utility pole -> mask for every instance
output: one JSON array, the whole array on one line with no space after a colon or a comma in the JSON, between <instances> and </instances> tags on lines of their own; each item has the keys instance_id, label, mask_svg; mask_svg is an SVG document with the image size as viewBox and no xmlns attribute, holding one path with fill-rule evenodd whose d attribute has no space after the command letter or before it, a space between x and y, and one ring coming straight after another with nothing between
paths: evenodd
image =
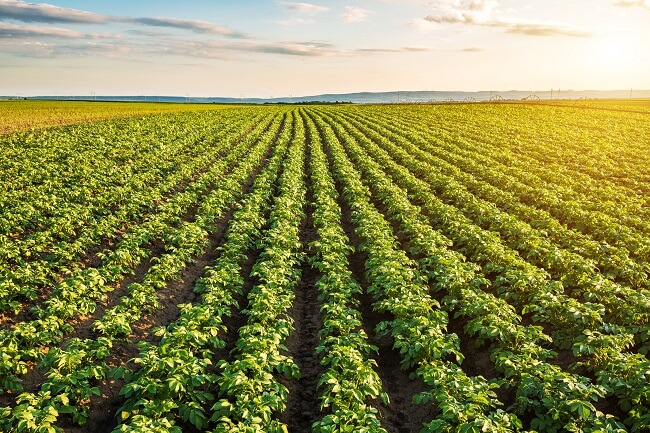
<instances>
[{"instance_id":1,"label":"utility pole","mask_svg":"<svg viewBox=\"0 0 650 433\"><path fill-rule=\"evenodd\" d=\"M559 101L560 99L560 90L558 87L557 98Z\"/></svg>"},{"instance_id":2,"label":"utility pole","mask_svg":"<svg viewBox=\"0 0 650 433\"><path fill-rule=\"evenodd\" d=\"M553 100L553 89L551 89L551 93L550 100Z\"/></svg>"},{"instance_id":3,"label":"utility pole","mask_svg":"<svg viewBox=\"0 0 650 433\"><path fill-rule=\"evenodd\" d=\"M630 94L629 98L632 99L632 89L630 89Z\"/></svg>"}]
</instances>

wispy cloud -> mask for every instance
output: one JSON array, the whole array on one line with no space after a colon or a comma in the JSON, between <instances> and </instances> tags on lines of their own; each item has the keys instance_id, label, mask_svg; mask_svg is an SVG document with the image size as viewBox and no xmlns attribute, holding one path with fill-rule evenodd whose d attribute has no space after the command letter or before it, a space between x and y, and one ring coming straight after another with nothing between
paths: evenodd
<instances>
[{"instance_id":1,"label":"wispy cloud","mask_svg":"<svg viewBox=\"0 0 650 433\"><path fill-rule=\"evenodd\" d=\"M357 7L349 6L345 6L346 12L341 15L342 19L347 22L362 22L368 20L369 15L373 13L372 11L364 9Z\"/></svg>"},{"instance_id":2,"label":"wispy cloud","mask_svg":"<svg viewBox=\"0 0 650 433\"><path fill-rule=\"evenodd\" d=\"M431 22L423 18L417 18L406 24L412 28L416 31L420 33L426 34L433 30L437 27L436 23Z\"/></svg>"},{"instance_id":3,"label":"wispy cloud","mask_svg":"<svg viewBox=\"0 0 650 433\"><path fill-rule=\"evenodd\" d=\"M534 36L555 36L588 37L592 34L577 28L555 23L535 22L517 18L505 18L497 16L496 11L499 5L497 1L485 0L443 0L433 4L436 13L426 16L423 20L438 24L458 24L499 28L504 28L506 32Z\"/></svg>"},{"instance_id":4,"label":"wispy cloud","mask_svg":"<svg viewBox=\"0 0 650 433\"><path fill-rule=\"evenodd\" d=\"M450 23L455 24L459 23L474 24L479 24L490 20L494 11L498 5L498 2L487 0L442 0L431 4L438 14L426 16L425 20L441 24Z\"/></svg>"},{"instance_id":5,"label":"wispy cloud","mask_svg":"<svg viewBox=\"0 0 650 433\"><path fill-rule=\"evenodd\" d=\"M24 38L41 37L45 36L50 37L56 37L80 39L86 37L83 33L61 28L50 28L35 26L21 26L9 23L0 22L0 37L5 38L11 38L20 37Z\"/></svg>"},{"instance_id":6,"label":"wispy cloud","mask_svg":"<svg viewBox=\"0 0 650 433\"><path fill-rule=\"evenodd\" d=\"M244 41L222 41L208 40L204 41L192 40L169 40L154 42L150 49L161 54L207 58L228 58L236 54L251 53L274 54L303 57L318 57L334 55L343 52L330 43L313 41L295 41L273 42L268 43Z\"/></svg>"},{"instance_id":7,"label":"wispy cloud","mask_svg":"<svg viewBox=\"0 0 650 433\"><path fill-rule=\"evenodd\" d=\"M42 58L53 58L60 57L69 58L99 55L103 57L126 58L141 61L153 58L189 58L231 60L254 54L263 54L296 57L314 58L335 56L342 57L399 53L416 53L436 50L434 48L422 46L406 46L395 48L368 48L346 49L327 42L317 41L296 41L262 42L250 40L189 40L163 36L151 38L121 39L88 39L85 34L58 29L16 26L22 29L20 34L11 31L14 27L6 27L4 22L0 27L0 38L7 37L1 51L25 57ZM57 36L42 41L30 36Z\"/></svg>"},{"instance_id":8,"label":"wispy cloud","mask_svg":"<svg viewBox=\"0 0 650 433\"><path fill-rule=\"evenodd\" d=\"M187 30L198 33L211 34L228 37L239 38L247 38L248 36L240 32L238 32L230 28L213 23L197 20L169 18L145 18L122 19L121 21L137 23L142 25L158 27L175 28Z\"/></svg>"},{"instance_id":9,"label":"wispy cloud","mask_svg":"<svg viewBox=\"0 0 650 433\"><path fill-rule=\"evenodd\" d=\"M630 7L642 7L649 8L650 10L650 1L648 0L620 0L615 3L616 6L625 7L629 8Z\"/></svg>"},{"instance_id":10,"label":"wispy cloud","mask_svg":"<svg viewBox=\"0 0 650 433\"><path fill-rule=\"evenodd\" d=\"M489 26L505 28L508 33L513 33L534 36L561 36L578 37L582 38L591 36L591 33L586 31L559 25L538 23L514 22L492 22Z\"/></svg>"},{"instance_id":11,"label":"wispy cloud","mask_svg":"<svg viewBox=\"0 0 650 433\"><path fill-rule=\"evenodd\" d=\"M99 14L42 3L38 4L15 0L0 0L0 19L8 19L26 22L53 23L86 24L104 24L115 22L148 26L182 29L197 33L210 34L234 38L248 38L248 35L215 23L198 20L152 17L141 17L137 18L123 17Z\"/></svg>"},{"instance_id":12,"label":"wispy cloud","mask_svg":"<svg viewBox=\"0 0 650 433\"><path fill-rule=\"evenodd\" d=\"M0 37L3 41L0 51L28 57L52 58L57 57L77 57L101 55L137 60L170 57L221 59L245 58L255 54L302 57L353 56L432 51L431 47L413 46L368 48L349 46L342 47L323 41L277 41L258 39L228 27L211 22L199 20L156 17L128 17L99 14L44 4L39 4L13 0L0 0ZM294 12L285 24L307 24L315 22L315 15L330 10L326 7L308 3L281 2L282 7ZM86 33L57 26L37 26L30 23L42 23L93 24L107 27L111 22L127 26L120 35ZM349 22L365 21L373 11L347 5L342 18ZM174 29L217 37L191 38Z\"/></svg>"},{"instance_id":13,"label":"wispy cloud","mask_svg":"<svg viewBox=\"0 0 650 433\"><path fill-rule=\"evenodd\" d=\"M62 28L34 26L23 26L5 22L0 22L0 38L26 38L47 37L77 39L94 39L115 37L114 35L102 34L92 34L84 33Z\"/></svg>"},{"instance_id":14,"label":"wispy cloud","mask_svg":"<svg viewBox=\"0 0 650 433\"><path fill-rule=\"evenodd\" d=\"M325 12L330 10L330 8L318 5L308 3L298 2L280 2L281 5L286 9L297 13L310 15L314 15L321 12Z\"/></svg>"},{"instance_id":15,"label":"wispy cloud","mask_svg":"<svg viewBox=\"0 0 650 433\"><path fill-rule=\"evenodd\" d=\"M149 30L133 29L125 31L126 34L137 36L154 37L152 38L167 37L172 36L172 34L168 32L157 30Z\"/></svg>"},{"instance_id":16,"label":"wispy cloud","mask_svg":"<svg viewBox=\"0 0 650 433\"><path fill-rule=\"evenodd\" d=\"M410 46L404 46L406 47L390 48L362 48L354 50L354 53L369 54L397 53L410 52L419 52L434 51L435 49L430 47Z\"/></svg>"},{"instance_id":17,"label":"wispy cloud","mask_svg":"<svg viewBox=\"0 0 650 433\"><path fill-rule=\"evenodd\" d=\"M276 21L279 24L284 26L288 26L304 24L314 24L316 20L309 18L308 19L297 17L293 17L288 19Z\"/></svg>"},{"instance_id":18,"label":"wispy cloud","mask_svg":"<svg viewBox=\"0 0 650 433\"><path fill-rule=\"evenodd\" d=\"M477 47L465 47L467 48L463 48L462 51L467 52L478 52L485 51L485 48Z\"/></svg>"},{"instance_id":19,"label":"wispy cloud","mask_svg":"<svg viewBox=\"0 0 650 433\"><path fill-rule=\"evenodd\" d=\"M135 62L143 60L138 56L141 52L138 46L122 40L100 40L74 39L62 39L58 40L52 39L45 42L36 40L22 39L12 39L3 44L1 51L25 58L45 58L49 59L58 58L63 58L67 59L74 58L93 57L98 55L104 58L122 58L131 56Z\"/></svg>"},{"instance_id":20,"label":"wispy cloud","mask_svg":"<svg viewBox=\"0 0 650 433\"><path fill-rule=\"evenodd\" d=\"M25 22L56 23L80 23L97 24L109 22L113 19L109 16L74 9L64 8L48 4L37 4L14 0L0 0L0 19L10 19Z\"/></svg>"},{"instance_id":21,"label":"wispy cloud","mask_svg":"<svg viewBox=\"0 0 650 433\"><path fill-rule=\"evenodd\" d=\"M244 51L262 53L309 57L315 57L328 56L341 53L333 44L318 42L278 42L276 43L247 43L234 45L227 48L239 51Z\"/></svg>"},{"instance_id":22,"label":"wispy cloud","mask_svg":"<svg viewBox=\"0 0 650 433\"><path fill-rule=\"evenodd\" d=\"M347 50L327 42L315 41L292 41L261 43L242 41L183 41L172 45L179 54L188 55L189 52L201 58L203 50L215 52L222 51L275 54L304 57L352 56L357 55L408 52L414 52L433 51L432 47L410 46L395 48L363 48ZM188 51L188 47L194 48Z\"/></svg>"},{"instance_id":23,"label":"wispy cloud","mask_svg":"<svg viewBox=\"0 0 650 433\"><path fill-rule=\"evenodd\" d=\"M25 57L45 58L64 57L81 57L95 55L106 57L119 57L142 60L147 58L192 57L204 59L230 59L252 53L301 57L319 57L348 54L330 43L311 41L257 42L245 40L188 40L164 37L131 40L117 39L91 40L84 34L67 30L26 26L16 26L0 22L0 39L4 39L1 51ZM48 36L46 41L39 40L38 36Z\"/></svg>"},{"instance_id":24,"label":"wispy cloud","mask_svg":"<svg viewBox=\"0 0 650 433\"><path fill-rule=\"evenodd\" d=\"M436 48L418 46L407 46L401 48L401 51L408 52L419 52L432 51Z\"/></svg>"}]
</instances>

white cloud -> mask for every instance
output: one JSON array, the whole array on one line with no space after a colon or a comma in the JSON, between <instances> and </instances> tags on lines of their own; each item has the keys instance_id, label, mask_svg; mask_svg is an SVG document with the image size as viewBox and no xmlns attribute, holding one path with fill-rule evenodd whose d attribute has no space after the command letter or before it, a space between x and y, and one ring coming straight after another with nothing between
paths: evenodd
<instances>
[{"instance_id":1,"label":"white cloud","mask_svg":"<svg viewBox=\"0 0 650 433\"><path fill-rule=\"evenodd\" d=\"M284 20L276 21L279 24L284 26L288 26L304 24L314 24L316 20L296 17L295 17Z\"/></svg>"},{"instance_id":2,"label":"white cloud","mask_svg":"<svg viewBox=\"0 0 650 433\"><path fill-rule=\"evenodd\" d=\"M616 6L625 7L642 7L649 8L650 10L650 0L620 0L615 3Z\"/></svg>"},{"instance_id":3,"label":"white cloud","mask_svg":"<svg viewBox=\"0 0 650 433\"><path fill-rule=\"evenodd\" d=\"M140 38L130 39L89 39L84 34L63 29L44 28L0 23L0 39L4 39L1 51L23 57L43 58L100 56L142 61L153 58L157 59L175 57L230 60L254 54L263 54L296 57L346 57L403 53L432 52L435 48L420 46L406 46L394 48L367 48L345 49L327 42L315 41L294 41L262 42L247 40L186 40L162 35L155 37L139 34ZM46 42L39 40L37 36L49 36Z\"/></svg>"},{"instance_id":4,"label":"white cloud","mask_svg":"<svg viewBox=\"0 0 650 433\"><path fill-rule=\"evenodd\" d=\"M187 30L198 33L214 34L220 36L240 38L246 38L246 35L224 26L209 22L198 20L167 18L136 18L132 19L123 19L121 21L134 23L149 26L172 28L177 28Z\"/></svg>"},{"instance_id":5,"label":"white cloud","mask_svg":"<svg viewBox=\"0 0 650 433\"><path fill-rule=\"evenodd\" d=\"M488 21L490 19L498 5L495 1L475 0L468 1L456 0L443 0L434 5L434 9L438 12L436 15L428 15L425 19L432 22L441 23L461 23L476 24Z\"/></svg>"},{"instance_id":6,"label":"white cloud","mask_svg":"<svg viewBox=\"0 0 650 433\"><path fill-rule=\"evenodd\" d=\"M406 24L415 30L420 33L428 33L433 30L439 27L437 24L427 20L423 18L418 18Z\"/></svg>"},{"instance_id":7,"label":"white cloud","mask_svg":"<svg viewBox=\"0 0 650 433\"><path fill-rule=\"evenodd\" d=\"M79 39L84 38L84 34L82 33L66 29L58 28L50 28L35 26L22 26L9 23L0 22L0 37L8 37L13 38L22 37L26 38L47 36L50 37L58 37Z\"/></svg>"},{"instance_id":8,"label":"white cloud","mask_svg":"<svg viewBox=\"0 0 650 433\"><path fill-rule=\"evenodd\" d=\"M488 26L505 28L508 33L523 34L533 36L558 36L581 37L590 37L591 33L583 30L554 24L523 22L503 22L495 21L487 24Z\"/></svg>"},{"instance_id":9,"label":"white cloud","mask_svg":"<svg viewBox=\"0 0 650 433\"><path fill-rule=\"evenodd\" d=\"M300 2L296 3L292 2L279 2L285 9L302 14L313 15L321 12L325 12L330 10L330 8L313 4Z\"/></svg>"},{"instance_id":10,"label":"white cloud","mask_svg":"<svg viewBox=\"0 0 650 433\"><path fill-rule=\"evenodd\" d=\"M577 28L555 23L529 21L523 19L497 16L498 2L489 0L442 0L431 4L436 12L425 17L424 20L436 24L457 24L499 28L504 28L506 32L534 36L556 36L587 37L592 35L588 32ZM426 28L422 23L415 22L415 28Z\"/></svg>"},{"instance_id":11,"label":"white cloud","mask_svg":"<svg viewBox=\"0 0 650 433\"><path fill-rule=\"evenodd\" d=\"M59 23L87 23L92 24L105 23L111 21L111 17L106 15L92 13L79 10L59 7L54 5L29 3L15 0L0 0L0 19L11 19L26 22Z\"/></svg>"},{"instance_id":12,"label":"white cloud","mask_svg":"<svg viewBox=\"0 0 650 433\"><path fill-rule=\"evenodd\" d=\"M85 24L106 24L112 22L117 22L149 26L184 29L197 33L213 34L226 37L241 38L248 38L247 35L224 26L214 23L197 20L151 17L130 18L98 14L74 9L64 8L43 3L37 4L14 0L0 0L0 19L7 19L25 22Z\"/></svg>"},{"instance_id":13,"label":"white cloud","mask_svg":"<svg viewBox=\"0 0 650 433\"><path fill-rule=\"evenodd\" d=\"M346 12L341 15L344 21L349 22L360 22L367 21L369 15L374 12L368 10L357 7L349 6L345 6Z\"/></svg>"},{"instance_id":14,"label":"white cloud","mask_svg":"<svg viewBox=\"0 0 650 433\"><path fill-rule=\"evenodd\" d=\"M199 20L157 17L127 17L99 14L44 4L38 4L12 0L0 0L0 38L3 42L0 51L28 57L74 57L107 55L135 60L165 56L223 59L260 53L273 55L309 57L379 55L390 53L425 52L433 48L417 46L387 47L343 47L320 41L282 41L260 40L216 23ZM295 12L287 20L278 22L284 25L311 24L316 21L314 15L330 9L309 3L296 3L282 2L284 8ZM31 22L106 25L113 23L131 25L121 35L97 34L56 27L30 25ZM349 22L365 21L373 11L347 5L342 19ZM179 32L167 29L178 29L195 33L220 36L222 38L183 38ZM22 21L18 25L11 21Z\"/></svg>"},{"instance_id":15,"label":"white cloud","mask_svg":"<svg viewBox=\"0 0 650 433\"><path fill-rule=\"evenodd\" d=\"M377 54L392 53L415 52L421 52L434 51L435 49L430 47L418 46L403 46L405 47L393 48L362 48L354 50L355 53L366 54Z\"/></svg>"},{"instance_id":16,"label":"white cloud","mask_svg":"<svg viewBox=\"0 0 650 433\"><path fill-rule=\"evenodd\" d=\"M7 44L3 44L3 52L10 53L19 57L32 58L75 58L99 56L103 58L122 58L130 56L132 60L142 61L143 50L136 44L129 42L118 40L102 40L70 39L50 40L46 42L27 39L15 39L11 38Z\"/></svg>"},{"instance_id":17,"label":"white cloud","mask_svg":"<svg viewBox=\"0 0 650 433\"><path fill-rule=\"evenodd\" d=\"M91 34L74 31L68 29L51 27L29 26L25 26L4 22L0 22L0 38L23 38L46 37L76 39L93 39L117 37L113 35L101 34Z\"/></svg>"}]
</instances>

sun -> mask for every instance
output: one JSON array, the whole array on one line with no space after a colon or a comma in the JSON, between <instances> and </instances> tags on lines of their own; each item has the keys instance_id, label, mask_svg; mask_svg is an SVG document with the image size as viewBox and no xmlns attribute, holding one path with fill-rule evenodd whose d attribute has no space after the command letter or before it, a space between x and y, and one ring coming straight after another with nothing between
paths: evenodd
<instances>
[{"instance_id":1,"label":"sun","mask_svg":"<svg viewBox=\"0 0 650 433\"><path fill-rule=\"evenodd\" d=\"M594 63L600 70L611 72L632 68L640 62L643 54L643 50L641 50L640 43L628 34L621 33L619 34L610 34L594 38L592 45L592 55Z\"/></svg>"}]
</instances>

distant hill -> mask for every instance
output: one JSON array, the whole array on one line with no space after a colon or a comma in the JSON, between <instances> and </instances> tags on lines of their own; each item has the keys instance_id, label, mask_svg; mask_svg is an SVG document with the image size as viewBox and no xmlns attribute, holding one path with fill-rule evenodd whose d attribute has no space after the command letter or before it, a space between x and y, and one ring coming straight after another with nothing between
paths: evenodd
<instances>
[{"instance_id":1,"label":"distant hill","mask_svg":"<svg viewBox=\"0 0 650 433\"><path fill-rule=\"evenodd\" d=\"M551 90L539 91L528 91L513 90L509 91L486 91L470 92L448 91L402 91L380 92L365 92L342 94L325 94L309 96L269 98L198 97L160 96L93 96L81 95L68 97L38 96L26 99L61 99L111 101L164 102L183 103L187 102L198 103L237 103L254 104L277 103L339 102L356 103L390 103L462 101L487 101L491 99L520 100L529 97L545 100L551 99ZM630 97L630 90L613 90L609 91L587 90L562 90L558 93L557 88L553 92L553 99L576 99L583 98L614 99ZM631 93L633 98L650 98L650 90L636 90Z\"/></svg>"}]
</instances>

